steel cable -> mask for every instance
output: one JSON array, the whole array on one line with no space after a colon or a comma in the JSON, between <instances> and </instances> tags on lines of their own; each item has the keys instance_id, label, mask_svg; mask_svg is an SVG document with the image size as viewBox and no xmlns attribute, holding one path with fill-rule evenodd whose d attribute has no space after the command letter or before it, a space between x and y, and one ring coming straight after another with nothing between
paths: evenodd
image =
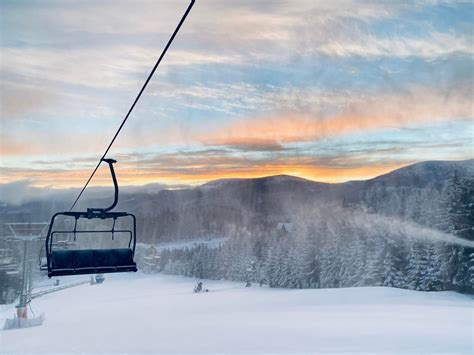
<instances>
[{"instance_id":1,"label":"steel cable","mask_svg":"<svg viewBox=\"0 0 474 355\"><path fill-rule=\"evenodd\" d=\"M104 153L99 160L96 166L72 205L69 211L72 211L81 197L90 182L97 171L102 161L106 156L130 115L141 96L145 89L155 72L167 51L181 27L189 13L195 2L195 0L191 0L189 5L168 42L154 66L134 101L129 110L115 134Z\"/></svg>"}]
</instances>

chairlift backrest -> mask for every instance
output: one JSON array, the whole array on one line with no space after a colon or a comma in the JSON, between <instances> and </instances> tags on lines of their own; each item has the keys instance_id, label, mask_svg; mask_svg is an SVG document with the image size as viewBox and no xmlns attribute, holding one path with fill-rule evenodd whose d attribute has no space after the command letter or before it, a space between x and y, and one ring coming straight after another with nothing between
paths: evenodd
<instances>
[{"instance_id":1,"label":"chairlift backrest","mask_svg":"<svg viewBox=\"0 0 474 355\"><path fill-rule=\"evenodd\" d=\"M48 273L48 277L73 275L124 272L136 272L137 268L134 258L136 243L136 217L132 214L125 212L111 212L118 202L118 185L113 166L116 161L111 159L101 159L109 165L115 191L113 204L105 208L89 208L83 212L59 212L53 215L50 223L45 245ZM110 234L112 243L116 235L123 234L128 235L128 243L126 248L98 249L79 249L75 243L57 243L62 235L73 235L75 239L85 234L89 235ZM97 229L92 228L78 229L78 221L82 219L97 221L112 220L112 227ZM74 218L74 229L55 229L55 223L59 216L70 217ZM129 219L131 223L131 228L116 228L116 221Z\"/></svg>"}]
</instances>

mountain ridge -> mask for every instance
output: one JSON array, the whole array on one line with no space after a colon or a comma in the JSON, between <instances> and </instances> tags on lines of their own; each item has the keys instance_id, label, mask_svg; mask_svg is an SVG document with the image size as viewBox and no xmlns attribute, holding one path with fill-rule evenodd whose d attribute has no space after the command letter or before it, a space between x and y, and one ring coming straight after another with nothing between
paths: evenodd
<instances>
[{"instance_id":1,"label":"mountain ridge","mask_svg":"<svg viewBox=\"0 0 474 355\"><path fill-rule=\"evenodd\" d=\"M251 178L226 178L213 180L200 185L189 187L190 189L197 188L209 185L213 185L215 183L228 183L250 181L255 181L279 179L283 179L300 181L328 185L339 185L349 183L374 181L394 174L398 174L404 171L418 169L421 167L425 167L435 165L441 166L460 167L464 169L474 169L474 159L467 159L465 160L430 160L413 163L380 175L367 179L353 180L349 180L341 182L327 182L286 174L280 174Z\"/></svg>"},{"instance_id":2,"label":"mountain ridge","mask_svg":"<svg viewBox=\"0 0 474 355\"><path fill-rule=\"evenodd\" d=\"M150 242L171 241L189 238L196 234L221 236L228 233L230 226L256 226L266 228L274 223L291 220L299 211L334 205L360 210L413 221L425 225L436 222L436 211L439 210L451 175L456 174L464 178L474 179L474 159L459 161L427 161L407 166L368 180L358 180L335 184L325 183L287 175L276 175L258 178L222 179L199 186L179 189L140 190L122 193L117 210L128 211L137 215L144 240ZM8 204L0 205L0 222L47 221L54 212L68 210L71 202L66 198L44 198L16 206ZM91 206L107 205L112 197L96 195L95 198L82 200L77 210L82 210Z\"/></svg>"}]
</instances>

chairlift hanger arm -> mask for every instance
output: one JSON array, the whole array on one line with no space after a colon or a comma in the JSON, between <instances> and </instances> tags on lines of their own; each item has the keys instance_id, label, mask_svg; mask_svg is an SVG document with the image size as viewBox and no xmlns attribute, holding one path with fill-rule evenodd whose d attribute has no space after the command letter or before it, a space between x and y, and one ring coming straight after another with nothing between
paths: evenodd
<instances>
[{"instance_id":1,"label":"chairlift hanger arm","mask_svg":"<svg viewBox=\"0 0 474 355\"><path fill-rule=\"evenodd\" d=\"M96 213L101 213L101 214L112 210L117 205L119 196L119 189L117 180L113 164L117 162L116 160L112 159L101 158L101 162L105 162L108 164L113 182L114 186L114 200L112 204L108 207L104 208L89 208L87 212L91 214L91 216Z\"/></svg>"}]
</instances>

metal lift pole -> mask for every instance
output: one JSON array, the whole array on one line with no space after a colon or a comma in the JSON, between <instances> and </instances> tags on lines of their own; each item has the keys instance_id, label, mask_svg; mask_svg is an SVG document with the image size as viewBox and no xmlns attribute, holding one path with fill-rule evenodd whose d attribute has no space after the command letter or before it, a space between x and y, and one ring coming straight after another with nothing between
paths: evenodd
<instances>
[{"instance_id":1,"label":"metal lift pole","mask_svg":"<svg viewBox=\"0 0 474 355\"><path fill-rule=\"evenodd\" d=\"M29 298L29 284L31 271L30 267L29 256L29 240L24 240L24 254L22 276L22 289L18 305L15 307L17 311L17 318L28 319L27 306Z\"/></svg>"},{"instance_id":2,"label":"metal lift pole","mask_svg":"<svg viewBox=\"0 0 474 355\"><path fill-rule=\"evenodd\" d=\"M16 310L15 318L11 319L6 319L4 329L14 329L42 325L44 318L44 314L42 314L38 317L28 318L28 306L31 299L31 295L33 276L33 271L32 262L30 254L30 244L37 243L45 238L44 233L49 223L6 223L12 234L11 239L23 242L23 252L24 254L22 276L22 289L18 305L15 306Z\"/></svg>"}]
</instances>

